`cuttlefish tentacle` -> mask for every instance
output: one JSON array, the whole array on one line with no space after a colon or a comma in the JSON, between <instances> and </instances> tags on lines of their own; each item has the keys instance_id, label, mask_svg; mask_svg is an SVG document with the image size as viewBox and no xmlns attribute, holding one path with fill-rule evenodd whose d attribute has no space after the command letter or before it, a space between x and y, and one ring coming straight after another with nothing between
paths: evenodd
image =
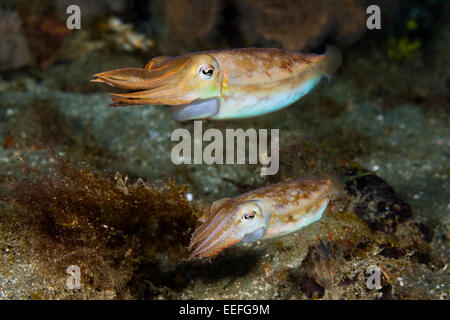
<instances>
[{"instance_id":1,"label":"cuttlefish tentacle","mask_svg":"<svg viewBox=\"0 0 450 320\"><path fill-rule=\"evenodd\" d=\"M212 209L203 223L192 235L189 247L191 258L212 256L222 250L229 247L238 242L249 243L264 239L279 237L296 231L320 219L328 205L329 200L341 192L341 187L338 181L313 179L292 180L250 191L234 198L219 202L218 206L212 205Z\"/></svg>"},{"instance_id":2,"label":"cuttlefish tentacle","mask_svg":"<svg viewBox=\"0 0 450 320\"><path fill-rule=\"evenodd\" d=\"M170 105L174 119L181 121L193 119L223 119L253 117L278 110L298 100L315 87L322 77L329 77L334 74L341 63L342 58L338 49L329 46L323 55L309 54L302 54L286 50L267 48L231 49L186 54L178 57L156 57L150 60L144 68L124 68L95 74L92 81L104 83L119 88L131 90L134 92L112 95L113 106L120 106L141 104Z\"/></svg>"}]
</instances>

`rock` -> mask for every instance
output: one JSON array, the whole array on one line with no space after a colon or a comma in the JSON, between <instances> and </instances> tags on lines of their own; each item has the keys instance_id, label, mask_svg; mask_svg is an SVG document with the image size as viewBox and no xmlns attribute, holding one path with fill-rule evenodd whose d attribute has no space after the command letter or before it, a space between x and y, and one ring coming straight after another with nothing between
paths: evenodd
<instances>
[{"instance_id":1,"label":"rock","mask_svg":"<svg viewBox=\"0 0 450 320\"><path fill-rule=\"evenodd\" d=\"M398 223L403 222L412 216L411 209L407 203L398 198L393 188L382 179L366 170L357 172L350 170L347 175L356 177L346 183L345 189L349 194L358 199L353 206L353 211L374 231L378 230L391 233L394 232Z\"/></svg>"},{"instance_id":2,"label":"rock","mask_svg":"<svg viewBox=\"0 0 450 320\"><path fill-rule=\"evenodd\" d=\"M161 38L160 44L164 50L179 50L181 46L193 47L209 38L217 26L220 19L221 2L217 0L198 0L194 1L188 0L173 0L161 1L156 2L151 6L152 16L163 18L156 26Z\"/></svg>"}]
</instances>

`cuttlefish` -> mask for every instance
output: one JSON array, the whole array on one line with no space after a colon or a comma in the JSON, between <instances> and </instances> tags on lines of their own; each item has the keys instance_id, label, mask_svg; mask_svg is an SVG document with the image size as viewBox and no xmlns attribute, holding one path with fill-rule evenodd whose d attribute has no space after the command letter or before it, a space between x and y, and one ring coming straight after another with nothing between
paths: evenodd
<instances>
[{"instance_id":1,"label":"cuttlefish","mask_svg":"<svg viewBox=\"0 0 450 320\"><path fill-rule=\"evenodd\" d=\"M341 63L342 58L338 48L329 46L324 54L303 54L287 50L271 48L256 48L234 49L189 53L175 57L158 56L150 60L144 68L123 68L95 74L91 81L105 83L114 87L131 90L130 92L112 94L113 106L138 105L146 104L157 105L168 105L175 120L182 121L196 119L225 119L254 117L275 111L294 103L314 88L324 76L329 78L337 69Z\"/></svg>"},{"instance_id":2,"label":"cuttlefish","mask_svg":"<svg viewBox=\"0 0 450 320\"><path fill-rule=\"evenodd\" d=\"M213 202L204 222L193 233L190 244L191 258L212 256L236 243L250 243L255 241L283 236L294 232L320 219L328 205L329 201L341 193L342 185L335 179L324 180L311 178L305 179L292 180L260 188L240 195L233 198L225 198Z\"/></svg>"}]
</instances>

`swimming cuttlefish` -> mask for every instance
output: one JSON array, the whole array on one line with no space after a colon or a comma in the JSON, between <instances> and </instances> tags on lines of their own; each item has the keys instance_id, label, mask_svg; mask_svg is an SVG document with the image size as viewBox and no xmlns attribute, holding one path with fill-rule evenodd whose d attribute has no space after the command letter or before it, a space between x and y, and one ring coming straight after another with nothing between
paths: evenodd
<instances>
[{"instance_id":1,"label":"swimming cuttlefish","mask_svg":"<svg viewBox=\"0 0 450 320\"><path fill-rule=\"evenodd\" d=\"M95 74L91 81L105 83L114 87L131 90L131 92L112 94L113 106L138 105L146 104L171 106L172 117L178 121L197 119L213 119L217 120L258 116L281 109L295 102L314 88L323 76L328 77L335 73L342 60L339 50L333 46L329 46L324 54L303 54L275 48L258 48L234 49L189 53L176 57L159 56L151 59L144 68L124 68Z\"/></svg>"},{"instance_id":2,"label":"swimming cuttlefish","mask_svg":"<svg viewBox=\"0 0 450 320\"><path fill-rule=\"evenodd\" d=\"M329 201L341 192L341 186L337 181L313 179L298 179L267 186L245 193L234 198L226 198L215 201L212 205L202 225L196 229L192 236L189 248L191 252L191 258L211 256L236 243L249 243L264 239L279 237L296 231L320 219L328 205Z\"/></svg>"}]
</instances>

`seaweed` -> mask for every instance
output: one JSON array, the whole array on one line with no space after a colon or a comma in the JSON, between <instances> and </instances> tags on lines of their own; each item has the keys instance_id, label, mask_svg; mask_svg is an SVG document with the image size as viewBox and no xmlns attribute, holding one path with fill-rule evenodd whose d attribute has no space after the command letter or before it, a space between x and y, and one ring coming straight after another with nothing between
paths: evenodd
<instances>
[{"instance_id":1,"label":"seaweed","mask_svg":"<svg viewBox=\"0 0 450 320\"><path fill-rule=\"evenodd\" d=\"M187 187L177 185L172 179L159 188L147 183L140 179L131 184L117 172L114 181L90 170L86 165L71 165L52 153L48 170L43 172L24 165L20 169L25 173L23 178L3 188L0 194L0 200L26 209L31 225L24 226L32 229L32 247L38 256L43 272L53 274L62 273L70 265L77 265L81 268L83 285L99 290L113 290L115 296L127 297L129 293L128 283L140 263L153 263L158 264L163 273L187 259L187 248L191 233L197 224L201 209L197 204L188 202L186 198Z\"/></svg>"},{"instance_id":2,"label":"seaweed","mask_svg":"<svg viewBox=\"0 0 450 320\"><path fill-rule=\"evenodd\" d=\"M397 62L401 61L410 57L416 53L421 49L422 45L422 41L418 38L414 38L412 39L410 34L418 29L418 22L414 19L410 19L406 22L404 34L399 38L391 37L388 42L388 48L387 53L390 59Z\"/></svg>"}]
</instances>

